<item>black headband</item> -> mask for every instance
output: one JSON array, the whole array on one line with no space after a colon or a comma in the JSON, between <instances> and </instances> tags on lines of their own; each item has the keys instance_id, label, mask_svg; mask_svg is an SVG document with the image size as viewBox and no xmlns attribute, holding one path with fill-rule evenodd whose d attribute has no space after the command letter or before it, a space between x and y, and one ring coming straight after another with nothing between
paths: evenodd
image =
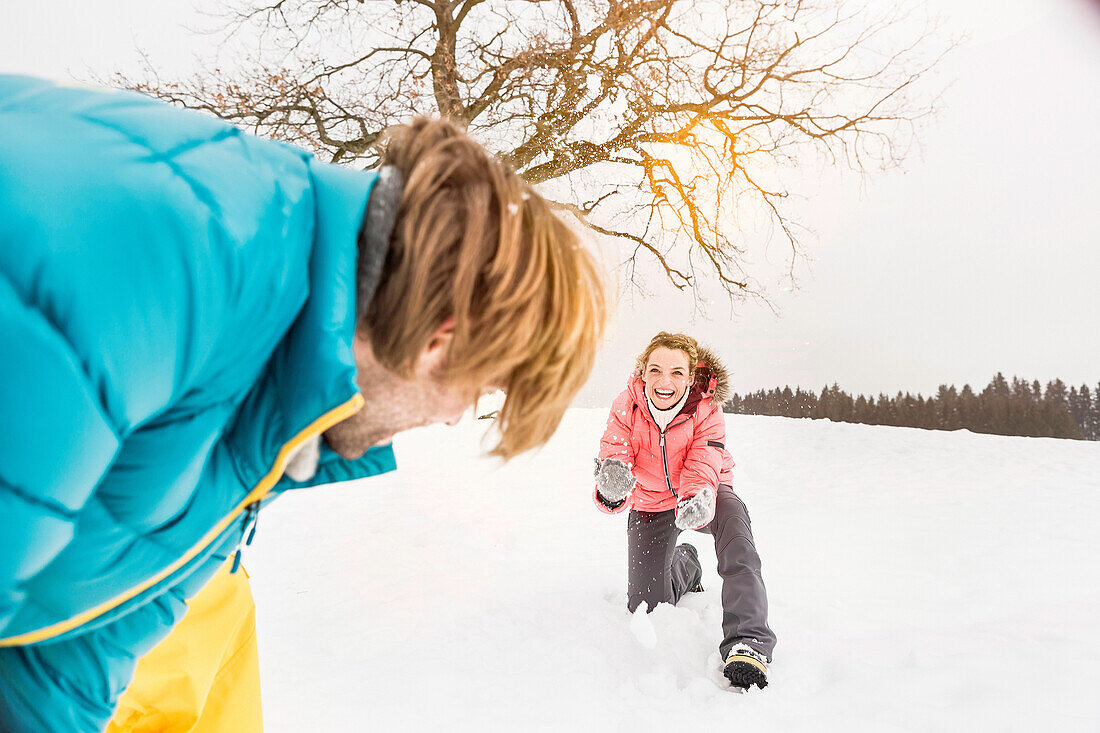
<instances>
[{"instance_id":1,"label":"black headband","mask_svg":"<svg viewBox=\"0 0 1100 733\"><path fill-rule=\"evenodd\" d=\"M359 237L359 251L357 279L357 319L363 318L381 278L382 270L390 245L403 192L403 178L399 169L391 164L381 168L371 192Z\"/></svg>"}]
</instances>

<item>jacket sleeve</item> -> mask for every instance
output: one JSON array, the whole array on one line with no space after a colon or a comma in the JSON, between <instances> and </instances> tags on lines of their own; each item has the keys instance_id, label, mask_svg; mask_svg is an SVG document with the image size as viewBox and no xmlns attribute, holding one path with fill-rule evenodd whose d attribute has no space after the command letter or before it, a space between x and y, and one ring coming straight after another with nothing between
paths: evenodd
<instances>
[{"instance_id":1,"label":"jacket sleeve","mask_svg":"<svg viewBox=\"0 0 1100 733\"><path fill-rule=\"evenodd\" d=\"M34 308L22 303L6 279L0 274L0 342L13 347L0 361L0 636L25 599L22 586L62 551L73 538L76 516L114 460L120 442L91 383L65 338Z\"/></svg>"},{"instance_id":2,"label":"jacket sleeve","mask_svg":"<svg viewBox=\"0 0 1100 733\"><path fill-rule=\"evenodd\" d=\"M632 433L631 422L633 404L628 392L624 391L613 402L601 441L596 467L605 460L613 458L621 461L633 471L635 462L635 454L629 439ZM618 505L609 505L601 499L594 485L593 492L593 500L597 508L604 513L615 514L625 511L632 504L629 497Z\"/></svg>"},{"instance_id":3,"label":"jacket sleeve","mask_svg":"<svg viewBox=\"0 0 1100 733\"><path fill-rule=\"evenodd\" d=\"M726 459L727 453L725 449L725 425L723 413L718 409L712 408L711 412L702 417L694 432L692 440L686 453L679 481L680 485L679 495L681 499L692 497L699 493L705 486L716 492Z\"/></svg>"},{"instance_id":4,"label":"jacket sleeve","mask_svg":"<svg viewBox=\"0 0 1100 733\"><path fill-rule=\"evenodd\" d=\"M152 647L133 648L133 639L142 638L154 643L164 638L188 610L187 603L175 594L167 593L99 628L49 643L0 648L0 722L0 730L13 733L48 731L63 731L75 733L98 733L106 728L115 712L118 700L132 680L138 660ZM181 681L181 687L191 689Z\"/></svg>"}]
</instances>

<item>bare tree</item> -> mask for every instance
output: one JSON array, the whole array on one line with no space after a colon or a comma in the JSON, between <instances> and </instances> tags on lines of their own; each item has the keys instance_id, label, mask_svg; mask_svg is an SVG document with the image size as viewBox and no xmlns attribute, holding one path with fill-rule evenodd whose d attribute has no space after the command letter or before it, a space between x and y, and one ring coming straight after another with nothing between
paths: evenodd
<instances>
[{"instance_id":1,"label":"bare tree","mask_svg":"<svg viewBox=\"0 0 1100 733\"><path fill-rule=\"evenodd\" d=\"M761 216L789 247L791 267L799 255L801 229L789 212L777 171L795 164L798 151L812 151L830 162L863 171L899 163L911 147L916 123L932 112L936 101L911 94L914 83L933 67L947 47L931 23L917 21L897 6L881 11L838 0L273 0L239 7L223 18L227 40L245 38L264 51L245 53L231 73L215 67L182 81L161 80L150 62L141 78L117 77L117 83L231 120L260 134L300 144L331 160L373 167L390 127L418 114L439 114L464 126L514 168L598 233L626 241L631 276L641 254L653 255L675 288L691 288L703 270L734 297L760 293L746 261L753 240L741 223Z\"/></svg>"}]
</instances>

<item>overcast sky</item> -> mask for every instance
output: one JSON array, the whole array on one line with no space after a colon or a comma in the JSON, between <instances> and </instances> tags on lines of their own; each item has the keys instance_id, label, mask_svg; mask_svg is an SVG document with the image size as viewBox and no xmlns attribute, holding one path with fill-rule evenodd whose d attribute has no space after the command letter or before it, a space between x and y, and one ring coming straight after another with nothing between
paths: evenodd
<instances>
[{"instance_id":1,"label":"overcast sky","mask_svg":"<svg viewBox=\"0 0 1100 733\"><path fill-rule=\"evenodd\" d=\"M1044 382L1055 377L1094 387L1100 379L1100 340L1097 295L1100 290L1100 232L1095 219L1100 206L1100 143L1096 140L1100 112L1100 10L1088 0L935 0L951 31L969 33L969 40L946 61L942 77L955 82L946 95L944 112L922 133L922 149L907 160L904 169L858 179L854 176L810 175L804 210L817 235L805 243L813 262L800 268L799 289L789 293L781 281L766 282L780 315L751 302L732 310L718 298L703 318L691 300L653 279L650 298L625 295L596 370L578 403L589 406L604 404L623 386L634 355L657 330L683 330L712 345L725 357L739 391L789 384L816 389L834 381L852 392L933 392L940 383L983 385L998 371ZM0 71L83 78L136 68L139 44L168 72L184 73L214 53L211 41L187 30L203 23L189 0L117 0L107 3L46 0L0 9Z\"/></svg>"}]
</instances>

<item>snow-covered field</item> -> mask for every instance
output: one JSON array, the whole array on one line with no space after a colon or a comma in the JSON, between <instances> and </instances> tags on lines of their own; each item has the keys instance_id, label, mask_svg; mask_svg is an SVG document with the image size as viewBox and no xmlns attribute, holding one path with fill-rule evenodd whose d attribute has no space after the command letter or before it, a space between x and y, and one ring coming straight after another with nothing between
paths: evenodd
<instances>
[{"instance_id":1,"label":"snow-covered field","mask_svg":"<svg viewBox=\"0 0 1100 733\"><path fill-rule=\"evenodd\" d=\"M625 611L625 518L601 515L591 504L591 464L606 412L575 409L545 449L505 465L480 456L482 421L415 431L397 438L398 473L361 482L291 493L263 511L254 543L245 556L256 596L266 726L269 731L733 731L1100 731L1100 444L841 424L754 416L727 416L728 442L736 462L735 488L750 508L778 641L768 689L737 695L721 677L719 585L708 535L684 533L701 551L706 592L633 618Z\"/></svg>"}]
</instances>

